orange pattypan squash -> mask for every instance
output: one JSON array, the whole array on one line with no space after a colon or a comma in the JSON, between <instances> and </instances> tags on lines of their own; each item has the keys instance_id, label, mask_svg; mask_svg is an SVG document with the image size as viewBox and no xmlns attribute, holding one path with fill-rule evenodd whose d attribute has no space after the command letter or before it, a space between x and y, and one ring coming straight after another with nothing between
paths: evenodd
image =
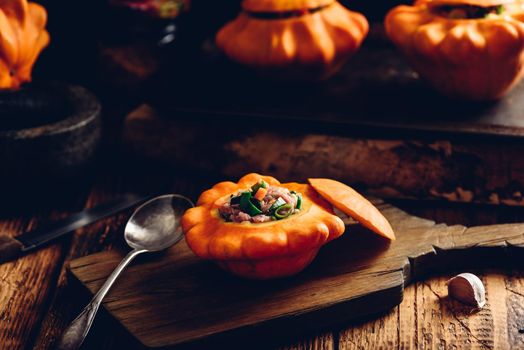
<instances>
[{"instance_id":1,"label":"orange pattypan squash","mask_svg":"<svg viewBox=\"0 0 524 350\"><path fill-rule=\"evenodd\" d=\"M243 65L273 76L304 80L313 80L326 78L335 73L360 46L368 31L368 23L363 15L350 11L334 0L244 0L242 4L243 10L238 17L220 30L216 37L216 44L230 59Z\"/></svg>"},{"instance_id":2,"label":"orange pattypan squash","mask_svg":"<svg viewBox=\"0 0 524 350\"><path fill-rule=\"evenodd\" d=\"M17 89L22 83L31 81L32 68L40 53L48 44L50 39L48 33L45 29L47 18L46 10L42 6L35 3L29 3L25 0L0 0L0 89Z\"/></svg>"},{"instance_id":3,"label":"orange pattypan squash","mask_svg":"<svg viewBox=\"0 0 524 350\"><path fill-rule=\"evenodd\" d=\"M274 178L253 173L245 176L238 183L222 182L202 193L195 208L189 209L182 218L182 226L188 245L197 256L214 261L222 268L240 276L256 279L268 279L293 275L304 269L314 258L323 245L343 234L345 227L341 219L334 214L329 203L322 199L312 187L306 184L290 183L282 184ZM217 210L235 194L248 189L263 180L270 186L278 186L302 194L301 211L284 219L262 223L243 222L239 223L225 221Z\"/></svg>"},{"instance_id":4,"label":"orange pattypan squash","mask_svg":"<svg viewBox=\"0 0 524 350\"><path fill-rule=\"evenodd\" d=\"M521 79L524 63L524 36L523 9L520 1L490 0L419 0L412 6L398 6L390 11L385 20L385 28L389 37L404 54L419 74L442 93L452 97L476 100L490 100L499 98Z\"/></svg>"}]
</instances>

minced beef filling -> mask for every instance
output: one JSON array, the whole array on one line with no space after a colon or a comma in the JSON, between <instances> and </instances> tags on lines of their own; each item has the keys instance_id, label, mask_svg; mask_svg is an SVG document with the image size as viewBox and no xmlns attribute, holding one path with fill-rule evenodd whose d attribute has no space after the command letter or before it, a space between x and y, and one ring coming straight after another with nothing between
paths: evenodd
<instances>
[{"instance_id":1,"label":"minced beef filling","mask_svg":"<svg viewBox=\"0 0 524 350\"><path fill-rule=\"evenodd\" d=\"M220 214L225 221L238 223L245 222L260 223L284 219L300 211L302 203L302 195L282 187L274 186L270 186L266 183L262 181L253 185L250 189L230 196L230 200L223 205L218 209Z\"/></svg>"}]
</instances>

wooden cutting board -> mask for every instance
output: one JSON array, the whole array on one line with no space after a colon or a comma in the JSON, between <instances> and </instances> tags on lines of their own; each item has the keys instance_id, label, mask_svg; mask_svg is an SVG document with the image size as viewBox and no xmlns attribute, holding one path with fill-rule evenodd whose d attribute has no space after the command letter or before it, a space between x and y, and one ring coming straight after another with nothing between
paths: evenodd
<instances>
[{"instance_id":1,"label":"wooden cutting board","mask_svg":"<svg viewBox=\"0 0 524 350\"><path fill-rule=\"evenodd\" d=\"M391 244L357 225L350 224L342 237L324 247L312 265L300 274L292 278L270 281L249 281L230 276L210 263L196 258L183 241L166 253L139 260L126 271L105 299L104 308L146 347L168 347L191 343L200 347L207 346L216 347L217 342L224 342L232 346L242 344L241 339L249 339L251 344L281 337L290 337L337 325L345 321L386 311L401 302L405 285L430 273L484 267L522 266L524 247L524 224L514 224L477 227L451 226L412 216L386 203L378 203L379 208L390 221L399 238ZM73 260L70 267L72 273L91 293L95 293L123 256L121 252L108 251Z\"/></svg>"}]
</instances>

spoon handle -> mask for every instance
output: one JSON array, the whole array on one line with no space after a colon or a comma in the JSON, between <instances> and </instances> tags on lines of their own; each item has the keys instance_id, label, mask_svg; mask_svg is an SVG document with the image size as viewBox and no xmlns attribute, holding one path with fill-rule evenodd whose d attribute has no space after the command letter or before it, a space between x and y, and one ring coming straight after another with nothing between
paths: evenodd
<instances>
[{"instance_id":1,"label":"spoon handle","mask_svg":"<svg viewBox=\"0 0 524 350\"><path fill-rule=\"evenodd\" d=\"M107 279L88 305L83 310L71 323L62 335L62 336L56 350L74 350L80 348L89 331L101 303L105 296L127 265L139 254L146 252L146 250L139 250L135 249L127 254Z\"/></svg>"}]
</instances>

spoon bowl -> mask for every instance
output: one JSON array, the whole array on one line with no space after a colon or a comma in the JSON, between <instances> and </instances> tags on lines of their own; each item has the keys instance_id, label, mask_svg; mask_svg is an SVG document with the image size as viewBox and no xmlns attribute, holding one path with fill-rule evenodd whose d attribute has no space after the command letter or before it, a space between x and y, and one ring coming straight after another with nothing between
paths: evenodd
<instances>
[{"instance_id":1,"label":"spoon bowl","mask_svg":"<svg viewBox=\"0 0 524 350\"><path fill-rule=\"evenodd\" d=\"M146 202L136 209L136 210L129 220L125 228L125 239L128 245L137 250L145 250L151 252L161 251L175 244L182 239L183 235L180 224L180 220L185 210L194 205L189 199L181 195L171 194L157 197Z\"/></svg>"}]
</instances>

